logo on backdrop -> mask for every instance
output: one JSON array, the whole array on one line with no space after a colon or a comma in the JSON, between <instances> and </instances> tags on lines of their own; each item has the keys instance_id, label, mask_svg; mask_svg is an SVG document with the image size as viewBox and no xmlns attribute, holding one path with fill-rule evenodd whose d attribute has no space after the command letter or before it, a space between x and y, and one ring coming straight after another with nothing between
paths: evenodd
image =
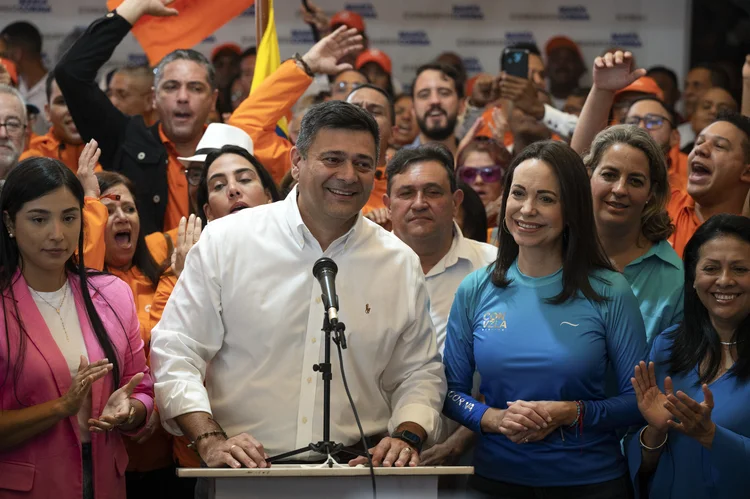
<instances>
[{"instance_id":1,"label":"logo on backdrop","mask_svg":"<svg viewBox=\"0 0 750 499\"><path fill-rule=\"evenodd\" d=\"M558 7L557 12L518 12L510 14L510 20L536 21L590 21L590 16L586 7L581 5L562 5Z\"/></svg>"},{"instance_id":2,"label":"logo on backdrop","mask_svg":"<svg viewBox=\"0 0 750 499\"><path fill-rule=\"evenodd\" d=\"M201 43L204 44L210 43L214 43L217 41L216 36L212 35L210 35L210 36L204 39Z\"/></svg>"},{"instance_id":3,"label":"logo on backdrop","mask_svg":"<svg viewBox=\"0 0 750 499\"><path fill-rule=\"evenodd\" d=\"M611 33L611 44L615 46L624 47L642 47L642 43L639 34L635 32L630 32L626 33Z\"/></svg>"},{"instance_id":4,"label":"logo on backdrop","mask_svg":"<svg viewBox=\"0 0 750 499\"><path fill-rule=\"evenodd\" d=\"M308 29L291 29L290 32L290 36L285 37L279 36L278 40L280 44L309 45L310 46L315 43L313 36L312 31Z\"/></svg>"},{"instance_id":5,"label":"logo on backdrop","mask_svg":"<svg viewBox=\"0 0 750 499\"><path fill-rule=\"evenodd\" d=\"M509 46L515 45L521 43L529 43L536 44L536 41L532 32L528 31L522 32L506 32L505 37L505 44Z\"/></svg>"},{"instance_id":6,"label":"logo on backdrop","mask_svg":"<svg viewBox=\"0 0 750 499\"><path fill-rule=\"evenodd\" d=\"M426 31L420 30L418 31L399 31L398 36L398 44L403 45L430 46L430 41Z\"/></svg>"},{"instance_id":7,"label":"logo on backdrop","mask_svg":"<svg viewBox=\"0 0 750 499\"><path fill-rule=\"evenodd\" d=\"M484 71L484 69L479 59L475 57L469 57L463 59L463 63L467 73L480 73Z\"/></svg>"},{"instance_id":8,"label":"logo on backdrop","mask_svg":"<svg viewBox=\"0 0 750 499\"><path fill-rule=\"evenodd\" d=\"M344 6L344 10L350 11L355 13L359 15L364 18L372 19L376 19L378 17L375 9L372 3L346 3Z\"/></svg>"},{"instance_id":9,"label":"logo on backdrop","mask_svg":"<svg viewBox=\"0 0 750 499\"><path fill-rule=\"evenodd\" d=\"M476 4L453 4L450 11L446 10L438 11L403 11L403 19L408 20L437 21L440 20L484 20L485 17L480 5Z\"/></svg>"},{"instance_id":10,"label":"logo on backdrop","mask_svg":"<svg viewBox=\"0 0 750 499\"><path fill-rule=\"evenodd\" d=\"M20 12L31 13L47 13L51 12L51 8L49 4L48 0L18 0L18 9Z\"/></svg>"},{"instance_id":11,"label":"logo on backdrop","mask_svg":"<svg viewBox=\"0 0 750 499\"><path fill-rule=\"evenodd\" d=\"M472 4L465 5L452 5L452 15L453 19L460 20L484 20L484 15L481 9L480 5Z\"/></svg>"},{"instance_id":12,"label":"logo on backdrop","mask_svg":"<svg viewBox=\"0 0 750 499\"><path fill-rule=\"evenodd\" d=\"M240 14L240 17L254 17L255 15L255 4L254 4Z\"/></svg>"}]
</instances>

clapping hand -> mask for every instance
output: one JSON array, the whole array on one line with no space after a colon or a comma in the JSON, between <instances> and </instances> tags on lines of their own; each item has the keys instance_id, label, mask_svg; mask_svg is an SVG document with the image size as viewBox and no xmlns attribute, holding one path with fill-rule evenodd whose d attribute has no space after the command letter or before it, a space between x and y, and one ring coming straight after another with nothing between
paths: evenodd
<instances>
[{"instance_id":1,"label":"clapping hand","mask_svg":"<svg viewBox=\"0 0 750 499\"><path fill-rule=\"evenodd\" d=\"M130 398L133 393L144 377L144 373L138 373L131 378L127 384L113 392L110 396L98 419L91 418L88 421L90 431L95 432L104 432L109 431L121 425L131 423L135 414L135 409Z\"/></svg>"},{"instance_id":2,"label":"clapping hand","mask_svg":"<svg viewBox=\"0 0 750 499\"><path fill-rule=\"evenodd\" d=\"M113 366L106 358L93 363L89 364L85 356L81 355L79 366L77 373L74 377L68 390L60 400L62 404L63 411L66 416L72 416L78 413L83 403L88 396L92 385L96 381L106 376L112 370Z\"/></svg>"},{"instance_id":3,"label":"clapping hand","mask_svg":"<svg viewBox=\"0 0 750 499\"><path fill-rule=\"evenodd\" d=\"M174 273L178 278L184 268L185 259L188 252L199 240L202 228L202 223L201 219L192 213L186 221L186 217L181 218L178 229L178 238L177 243L171 256L171 266Z\"/></svg>"},{"instance_id":4,"label":"clapping hand","mask_svg":"<svg viewBox=\"0 0 750 499\"><path fill-rule=\"evenodd\" d=\"M704 396L704 401L699 403L680 390L674 394L668 394L664 406L674 418L667 420L669 428L674 429L696 440L705 448L710 449L715 435L716 427L711 418L712 411L714 407L713 395L707 384L703 384L702 389Z\"/></svg>"},{"instance_id":5,"label":"clapping hand","mask_svg":"<svg viewBox=\"0 0 750 499\"><path fill-rule=\"evenodd\" d=\"M342 71L352 68L351 64L345 63L337 63L340 59L350 53L362 50L363 46L363 38L355 28L348 28L345 26L340 26L337 30L322 39L311 48L302 58L313 73L323 73L331 75L336 74Z\"/></svg>"},{"instance_id":6,"label":"clapping hand","mask_svg":"<svg viewBox=\"0 0 750 499\"><path fill-rule=\"evenodd\" d=\"M594 86L601 90L617 91L626 87L639 78L643 77L646 73L646 69L632 69L632 53L628 51L624 52L618 50L613 53L608 53L594 60L593 79Z\"/></svg>"},{"instance_id":7,"label":"clapping hand","mask_svg":"<svg viewBox=\"0 0 750 499\"><path fill-rule=\"evenodd\" d=\"M94 170L101 155L101 151L96 140L92 139L85 146L79 158L78 165L77 176L84 189L84 195L87 197L100 198L100 189L98 181L95 175Z\"/></svg>"},{"instance_id":8,"label":"clapping hand","mask_svg":"<svg viewBox=\"0 0 750 499\"><path fill-rule=\"evenodd\" d=\"M646 362L642 361L634 369L634 377L630 379L634 389L639 410L649 425L660 432L665 433L669 430L668 422L671 417L670 412L666 409L667 395L671 394L673 390L672 380L669 376L665 380L665 388L666 394L661 391L656 382L654 363L650 361L647 367Z\"/></svg>"}]
</instances>

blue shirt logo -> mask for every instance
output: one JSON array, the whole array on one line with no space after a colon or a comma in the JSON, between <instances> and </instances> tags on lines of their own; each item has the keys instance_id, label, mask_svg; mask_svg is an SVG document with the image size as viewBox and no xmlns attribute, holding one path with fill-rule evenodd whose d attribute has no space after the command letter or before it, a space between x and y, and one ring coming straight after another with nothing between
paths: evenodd
<instances>
[{"instance_id":1,"label":"blue shirt logo","mask_svg":"<svg viewBox=\"0 0 750 499\"><path fill-rule=\"evenodd\" d=\"M399 31L398 36L398 41L399 45L413 45L426 46L430 45L430 41L426 32L424 31Z\"/></svg>"},{"instance_id":2,"label":"blue shirt logo","mask_svg":"<svg viewBox=\"0 0 750 499\"><path fill-rule=\"evenodd\" d=\"M522 32L506 32L505 36L505 40L506 44L510 46L521 43L536 43L533 33L529 31Z\"/></svg>"},{"instance_id":3,"label":"blue shirt logo","mask_svg":"<svg viewBox=\"0 0 750 499\"><path fill-rule=\"evenodd\" d=\"M460 20L484 20L484 15L481 9L480 5L472 4L465 5L452 5L452 15L453 19Z\"/></svg>"},{"instance_id":4,"label":"blue shirt logo","mask_svg":"<svg viewBox=\"0 0 750 499\"><path fill-rule=\"evenodd\" d=\"M642 43L639 35L635 32L631 32L627 33L612 33L611 37L611 41L612 45L623 47L642 47Z\"/></svg>"},{"instance_id":5,"label":"blue shirt logo","mask_svg":"<svg viewBox=\"0 0 750 499\"><path fill-rule=\"evenodd\" d=\"M51 12L51 8L49 5L48 0L19 0L19 8L21 12L34 13L47 13Z\"/></svg>"},{"instance_id":6,"label":"blue shirt logo","mask_svg":"<svg viewBox=\"0 0 750 499\"><path fill-rule=\"evenodd\" d=\"M343 9L357 14L364 18L372 19L376 19L378 17L375 9L372 3L346 3Z\"/></svg>"},{"instance_id":7,"label":"blue shirt logo","mask_svg":"<svg viewBox=\"0 0 750 499\"><path fill-rule=\"evenodd\" d=\"M558 11L559 19L562 20L574 20L579 21L586 20L590 20L590 16L588 12L586 7L581 5L565 6L564 5L559 7Z\"/></svg>"}]
</instances>

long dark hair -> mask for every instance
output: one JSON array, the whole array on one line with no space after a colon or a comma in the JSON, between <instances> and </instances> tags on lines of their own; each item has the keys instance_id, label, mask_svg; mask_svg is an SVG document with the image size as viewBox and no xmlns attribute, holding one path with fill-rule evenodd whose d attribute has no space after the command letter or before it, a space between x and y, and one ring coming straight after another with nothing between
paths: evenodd
<instances>
[{"instance_id":1,"label":"long dark hair","mask_svg":"<svg viewBox=\"0 0 750 499\"><path fill-rule=\"evenodd\" d=\"M245 149L241 147L233 145L225 145L221 148L211 152L207 155L202 172L197 192L197 203L198 215L205 224L207 221L203 207L208 201L208 172L211 164L224 154L233 154L241 156L250 162L254 167L258 174L261 185L270 194L272 202L279 201L281 198L277 187L271 175L259 160Z\"/></svg>"},{"instance_id":2,"label":"long dark hair","mask_svg":"<svg viewBox=\"0 0 750 499\"><path fill-rule=\"evenodd\" d=\"M685 274L684 293L684 319L676 329L666 336L673 340L668 364L670 375L688 373L704 362L705 368L700 373L699 384L706 383L714 379L719 370L722 356L722 348L718 334L713 326L707 309L700 300L694 287L701 246L718 237L729 236L750 243L750 219L738 215L720 214L712 217L699 227L686 246L684 253L684 270ZM729 372L744 382L750 378L750 314L738 326L731 341L737 341L737 360Z\"/></svg>"},{"instance_id":3,"label":"long dark hair","mask_svg":"<svg viewBox=\"0 0 750 499\"><path fill-rule=\"evenodd\" d=\"M500 215L499 248L497 260L490 266L493 284L501 288L507 287L510 283L506 273L518 256L519 247L511 234L503 228L515 169L523 162L530 159L538 159L550 165L555 172L560 185L560 197L564 226L562 237L563 277L563 289L558 295L547 300L552 304L561 304L581 293L588 299L599 303L606 299L594 291L589 280L593 271L598 269L615 270L606 255L597 234L593 211L593 203L589 180L586 169L580 156L567 145L558 141L547 140L534 143L528 146L515 157L508 170L504 184L503 202Z\"/></svg>"},{"instance_id":4,"label":"long dark hair","mask_svg":"<svg viewBox=\"0 0 750 499\"><path fill-rule=\"evenodd\" d=\"M33 157L19 163L8 175L0 197L0 213L7 213L10 220L14 222L18 213L26 203L42 197L59 188L68 189L77 199L82 211L84 204L84 190L77 178L63 163L55 159L40 157ZM26 332L13 291L14 273L24 265L16 241L9 236L4 215L0 220L0 301L2 301L6 342L9 354L11 350L8 305L9 303L19 328L19 336L18 355L13 377L16 385L20 376L25 355L27 330ZM98 273L89 271L85 268L83 247L84 235L83 223L78 240L78 251L65 264L66 271L77 276L80 281L81 293L89 320L99 343L105 355L113 365L114 386L118 388L120 380L120 369L116 349L105 328L90 296L90 288L97 289L88 279ZM10 366L8 361L1 386L7 382Z\"/></svg>"},{"instance_id":5,"label":"long dark hair","mask_svg":"<svg viewBox=\"0 0 750 499\"><path fill-rule=\"evenodd\" d=\"M465 193L461 204L463 215L463 226L462 233L466 238L486 243L487 239L488 222L485 208L479 195L467 184L461 181L457 181L457 188Z\"/></svg>"},{"instance_id":6,"label":"long dark hair","mask_svg":"<svg viewBox=\"0 0 750 499\"><path fill-rule=\"evenodd\" d=\"M150 281L154 290L155 290L162 274L169 264L170 257L164 262L156 262L150 252L146 244L145 239L144 227L141 223L137 239L136 246L133 258L133 265L137 267ZM116 172L103 171L95 173L102 193L118 185L123 185L130 193L134 200L136 199L133 183L126 177Z\"/></svg>"}]
</instances>

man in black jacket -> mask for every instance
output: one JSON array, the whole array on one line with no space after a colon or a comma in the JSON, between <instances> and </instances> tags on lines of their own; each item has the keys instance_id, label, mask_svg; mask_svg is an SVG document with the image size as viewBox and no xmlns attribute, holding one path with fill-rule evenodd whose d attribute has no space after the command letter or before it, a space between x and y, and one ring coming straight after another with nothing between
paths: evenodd
<instances>
[{"instance_id":1,"label":"man in black jacket","mask_svg":"<svg viewBox=\"0 0 750 499\"><path fill-rule=\"evenodd\" d=\"M172 229L179 224L180 217L189 215L191 210L184 168L176 157L193 155L205 129L206 118L216 102L217 94L214 68L203 55L193 50L176 50L164 57L154 71L155 105L160 122L148 128L140 116L129 117L116 109L95 81L97 73L132 27L144 15L165 16L177 14L175 10L165 7L160 0L125 0L116 10L93 22L57 65L55 75L83 141L96 139L102 151L100 163L104 169L122 173L134 182L141 224L146 233Z\"/></svg>"}]
</instances>

